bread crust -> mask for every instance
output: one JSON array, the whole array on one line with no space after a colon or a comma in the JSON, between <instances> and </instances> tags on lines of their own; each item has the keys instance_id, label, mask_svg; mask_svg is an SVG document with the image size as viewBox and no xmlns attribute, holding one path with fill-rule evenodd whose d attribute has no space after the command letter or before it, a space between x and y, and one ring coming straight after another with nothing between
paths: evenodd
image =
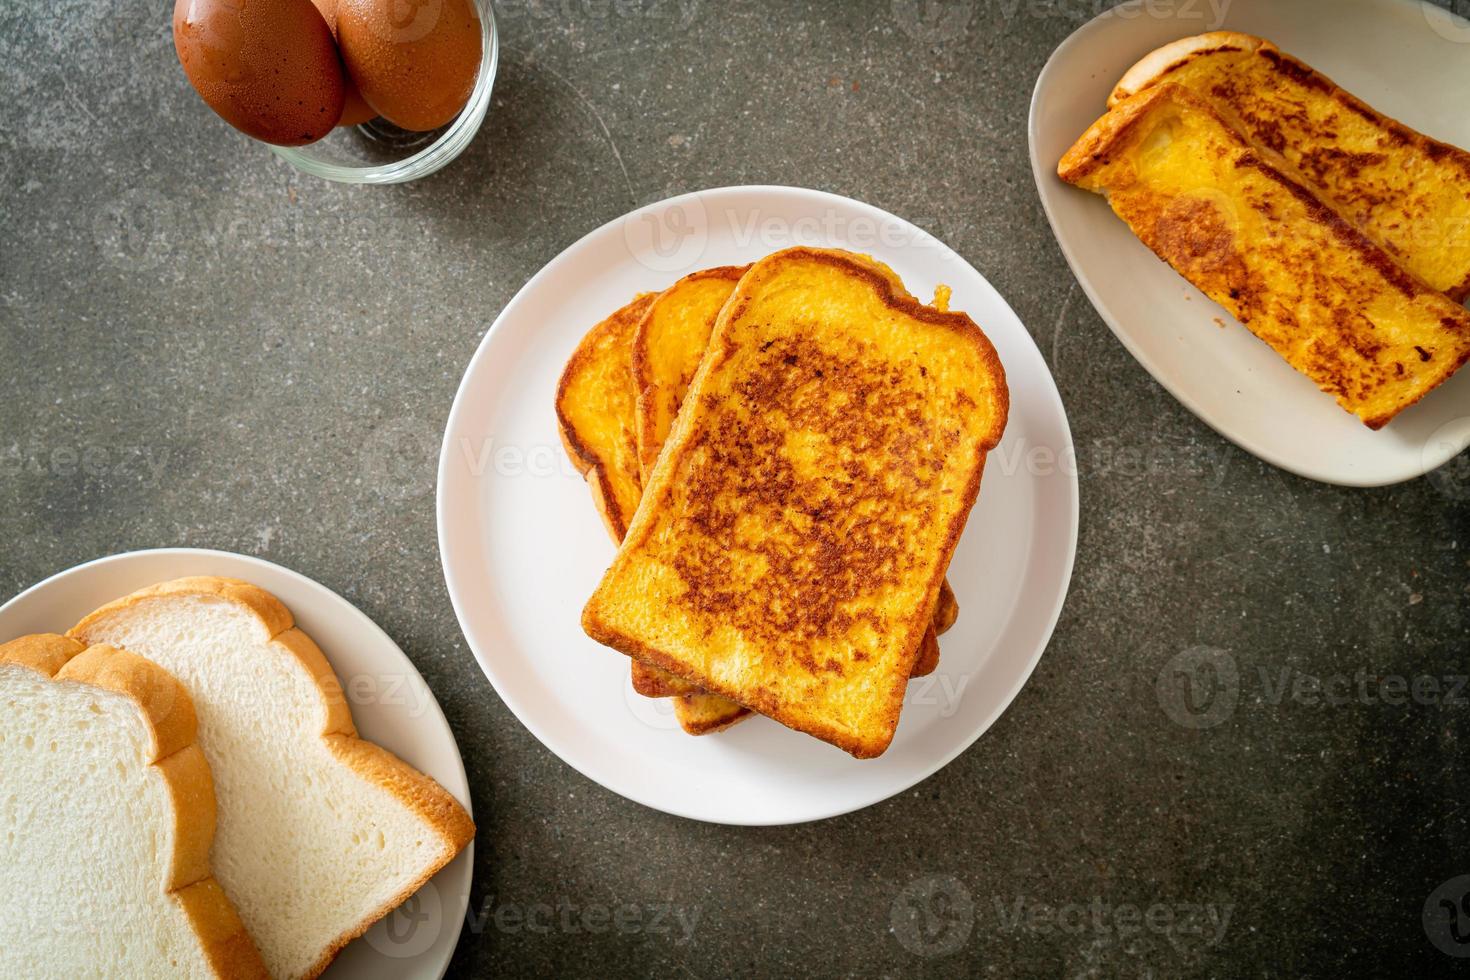
<instances>
[{"instance_id":1,"label":"bread crust","mask_svg":"<svg viewBox=\"0 0 1470 980\"><path fill-rule=\"evenodd\" d=\"M632 377L636 392L636 425L640 482L650 474L666 438L665 425L672 421L684 392L674 392L659 381L653 351L663 338L653 337L660 315L673 305L672 315L678 316L682 305L695 301L700 285L710 282L727 283L731 293L750 265L713 267L687 275L656 296L643 315L634 334L631 352ZM697 685L661 669L635 659L631 663L631 681L634 691L646 697L668 697L685 698L682 711L676 704L676 715L686 732L697 735L726 729L750 713L731 704L721 711L711 711L711 701ZM947 578L942 585L932 633L926 635L914 676L925 676L937 668L939 650L936 637L954 624L959 609ZM948 287L939 287L933 307L946 311L949 296ZM707 719L716 713L730 720L713 726ZM708 331L699 340L701 355L708 342ZM896 289L903 289L896 277L889 277ZM886 274L887 270L874 261L874 266Z\"/></svg>"},{"instance_id":2,"label":"bread crust","mask_svg":"<svg viewBox=\"0 0 1470 980\"><path fill-rule=\"evenodd\" d=\"M641 479L646 479L652 470L664 442L660 432L660 419L665 411L674 416L682 396L676 397L659 383L651 349L656 340L651 335L663 309L669 305L684 303L683 294L700 283L714 281L728 283L731 291L750 267L746 265L717 267L692 273L677 281L657 296L646 310L634 335L630 356L636 395L638 453Z\"/></svg>"},{"instance_id":3,"label":"bread crust","mask_svg":"<svg viewBox=\"0 0 1470 980\"><path fill-rule=\"evenodd\" d=\"M34 634L0 645L0 663L18 664L60 683L84 684L122 695L133 701L154 745L147 763L158 772L172 803L172 824L165 838L174 844L165 869L165 891L179 903L211 968L222 978L267 978L264 962L238 914L210 873L209 856L216 825L216 804L210 767L196 742L197 720L191 699L176 678L154 662L106 644L88 647L75 639L54 634Z\"/></svg>"},{"instance_id":4,"label":"bread crust","mask_svg":"<svg viewBox=\"0 0 1470 980\"><path fill-rule=\"evenodd\" d=\"M407 765L382 747L358 738L344 690L321 649L302 631L296 628L290 610L272 594L247 582L221 577L206 576L179 579L154 585L108 604L84 618L68 635L85 641L87 629L102 617L157 598L182 595L199 596L230 602L248 609L256 617L269 638L303 667L315 679L327 714L323 732L318 733L333 756L363 780L379 787L421 818L442 845L439 857L412 883L332 941L305 977L315 977L325 970L342 948L403 902L453 858L472 840L476 829L468 812L451 794L431 778Z\"/></svg>"},{"instance_id":5,"label":"bread crust","mask_svg":"<svg viewBox=\"0 0 1470 980\"><path fill-rule=\"evenodd\" d=\"M681 727L688 735L699 736L721 732L733 726L751 715L750 710L722 697L701 693L679 696L674 699L675 716Z\"/></svg>"},{"instance_id":6,"label":"bread crust","mask_svg":"<svg viewBox=\"0 0 1470 980\"><path fill-rule=\"evenodd\" d=\"M985 371L994 381L992 425L980 436L955 518L941 533L941 557L925 587L936 599L966 518L978 495L987 453L999 442L1008 417L1009 400L1003 367L990 341L967 314L937 310L917 301L872 263L839 251L793 247L768 257L752 267L720 314L707 353L690 388L689 398L700 398L705 379L731 354L725 341L726 326L743 312L759 274L779 263L810 262L830 265L867 283L882 304L908 317L959 334L972 344ZM920 605L900 631L905 649L902 677L879 696L883 734L861 735L817 719L793 717L775 698L741 690L712 676L702 676L671 654L602 620L600 607L612 576L611 570L583 611L582 628L594 640L699 684L702 688L834 744L858 758L874 757L886 750L898 719L907 678L918 658L924 634L930 629L935 611L933 602ZM662 455L644 494L660 496L692 432L695 413L682 410L669 437L669 450ZM640 547L654 527L656 507L641 507L630 528L618 560Z\"/></svg>"},{"instance_id":7,"label":"bread crust","mask_svg":"<svg viewBox=\"0 0 1470 980\"><path fill-rule=\"evenodd\" d=\"M1067 151L1057 167L1060 179L1112 196L1119 188L1099 188L1086 183L1102 168L1126 154L1140 136L1138 130L1156 110L1167 111L1170 103L1212 119L1224 139L1241 153L1234 165L1259 173L1300 204L1305 216L1300 226L1312 225L1381 278L1384 289L1443 308L1437 312L1445 329L1470 337L1470 314L1437 290L1397 264L1392 256L1350 221L1332 200L1315 190L1309 180L1271 149L1254 144L1225 108L1183 86L1167 83L1147 87L1106 113ZM1341 407L1358 417L1368 429L1379 430L1455 374L1470 358L1470 344L1459 343L1441 363L1437 380L1405 397L1397 398L1387 410L1373 412L1363 403L1341 395L1349 387L1322 368L1294 359L1265 337L1257 325L1259 312L1245 304L1252 291L1247 284L1217 275L1215 281L1192 276L1176 264L1177 257L1159 249L1157 242L1133 227L1142 242L1239 320L1298 370L1335 397ZM1134 174L1130 171L1123 184L1131 183Z\"/></svg>"},{"instance_id":8,"label":"bread crust","mask_svg":"<svg viewBox=\"0 0 1470 980\"><path fill-rule=\"evenodd\" d=\"M572 421L569 406L570 390L581 372L590 366L599 345L611 332L631 333L657 295L645 292L592 328L577 346L559 378L555 400L555 406L559 435L567 454L589 485L597 508L615 542L621 541L633 516L630 507L619 502L614 481L615 461L606 458L587 442ZM630 382L629 398L636 398ZM636 481L637 473L630 476Z\"/></svg>"},{"instance_id":9,"label":"bread crust","mask_svg":"<svg viewBox=\"0 0 1470 980\"><path fill-rule=\"evenodd\" d=\"M1323 93L1354 116L1359 117L1381 133L1380 146L1407 148L1425 161L1445 161L1459 170L1465 181L1470 181L1470 152L1422 133L1382 113L1307 64L1282 51L1269 40L1239 32L1219 31L1178 39L1145 55L1125 73L1108 97L1107 106L1113 109L1141 92L1170 82L1170 76L1197 59L1224 52L1258 54L1267 60L1280 75L1305 88ZM1436 281L1431 283L1459 304L1470 298L1470 269L1466 270L1463 278L1457 282ZM1324 150L1330 155L1353 157L1330 143ZM1252 128L1236 118L1231 123L1247 133ZM1368 228L1371 237L1385 239L1381 229ZM1293 169L1309 186L1317 186ZM1395 216L1394 227L1404 220ZM1387 250L1403 249L1402 243Z\"/></svg>"},{"instance_id":10,"label":"bread crust","mask_svg":"<svg viewBox=\"0 0 1470 980\"><path fill-rule=\"evenodd\" d=\"M1205 55L1226 51L1253 52L1272 45L1264 39L1243 33L1230 31L1215 31L1176 40L1151 51L1126 71L1108 97L1107 106L1111 108L1152 84L1189 61Z\"/></svg>"}]
</instances>

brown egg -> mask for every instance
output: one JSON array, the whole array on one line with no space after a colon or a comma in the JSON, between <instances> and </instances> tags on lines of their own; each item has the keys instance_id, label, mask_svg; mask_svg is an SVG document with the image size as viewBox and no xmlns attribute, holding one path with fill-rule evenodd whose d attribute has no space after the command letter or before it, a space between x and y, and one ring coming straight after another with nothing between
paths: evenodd
<instances>
[{"instance_id":1,"label":"brown egg","mask_svg":"<svg viewBox=\"0 0 1470 980\"><path fill-rule=\"evenodd\" d=\"M377 117L378 113L363 99L351 77L344 72L345 91L343 112L336 126L355 126ZM335 42L336 34L336 14L337 0L312 0L331 31Z\"/></svg>"},{"instance_id":2,"label":"brown egg","mask_svg":"<svg viewBox=\"0 0 1470 980\"><path fill-rule=\"evenodd\" d=\"M309 0L176 0L173 17L175 47L188 79L207 104L231 125L255 138L281 145L302 145L319 139L333 128L343 113L345 85L343 71L328 24Z\"/></svg>"},{"instance_id":3,"label":"brown egg","mask_svg":"<svg viewBox=\"0 0 1470 980\"><path fill-rule=\"evenodd\" d=\"M474 86L482 53L481 24L472 0L336 0L336 22L338 43L344 65L366 102L391 122L405 129L423 131L435 129L453 119L466 103Z\"/></svg>"}]
</instances>

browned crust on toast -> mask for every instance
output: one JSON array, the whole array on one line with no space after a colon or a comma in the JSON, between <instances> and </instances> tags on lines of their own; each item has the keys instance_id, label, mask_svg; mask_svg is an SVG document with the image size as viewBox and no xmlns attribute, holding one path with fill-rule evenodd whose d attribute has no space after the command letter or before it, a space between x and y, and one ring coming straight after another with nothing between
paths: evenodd
<instances>
[{"instance_id":1,"label":"browned crust on toast","mask_svg":"<svg viewBox=\"0 0 1470 980\"><path fill-rule=\"evenodd\" d=\"M701 736L724 731L753 714L749 709L715 695L697 693L674 698L675 716L681 727L688 735Z\"/></svg>"},{"instance_id":2,"label":"browned crust on toast","mask_svg":"<svg viewBox=\"0 0 1470 980\"><path fill-rule=\"evenodd\" d=\"M704 693L698 686L684 679L634 659L631 663L631 676L633 689L641 695L652 698L692 696Z\"/></svg>"},{"instance_id":3,"label":"browned crust on toast","mask_svg":"<svg viewBox=\"0 0 1470 980\"><path fill-rule=\"evenodd\" d=\"M1282 50L1269 40L1239 32L1217 31L1177 40L1148 53L1126 72L1110 94L1107 104L1111 109L1142 92L1169 83L1171 76L1195 60L1217 54L1236 51L1257 54L1278 74L1293 83L1321 93L1382 132L1382 147L1409 147L1436 161L1450 161L1470 183L1470 151L1434 138L1382 113L1333 81L1330 77ZM1463 281L1443 291L1460 304L1470 297L1470 272ZM1232 122L1234 128L1241 128L1240 122Z\"/></svg>"},{"instance_id":4,"label":"browned crust on toast","mask_svg":"<svg viewBox=\"0 0 1470 980\"><path fill-rule=\"evenodd\" d=\"M321 650L305 633L295 627L291 612L273 594L242 580L204 576L178 579L146 588L100 608L82 620L68 635L84 640L88 626L111 612L164 596L187 595L215 598L244 606L261 621L273 641L291 655L316 680L328 717L320 734L331 753L363 780L377 786L421 818L425 825L442 843L441 853L420 877L329 944L306 977L319 976L345 945L403 902L453 858L473 839L475 827L466 809L439 784L378 745L358 738L341 684Z\"/></svg>"},{"instance_id":5,"label":"browned crust on toast","mask_svg":"<svg viewBox=\"0 0 1470 980\"><path fill-rule=\"evenodd\" d=\"M218 976L228 978L266 978L265 964L238 914L210 873L209 856L216 826L216 805L210 768L196 742L197 720L191 698L173 675L151 661L108 645L86 646L74 639L54 634L34 634L0 645L0 662L20 665L58 682L80 683L123 695L134 702L155 746L148 764L156 769L172 802L173 825L165 838L173 843L173 851L167 858L164 888L179 903L199 941L201 951Z\"/></svg>"},{"instance_id":6,"label":"browned crust on toast","mask_svg":"<svg viewBox=\"0 0 1470 980\"><path fill-rule=\"evenodd\" d=\"M628 320L640 320L657 295L647 292L640 295L594 327L579 343L558 381L555 403L559 434L567 454L587 481L597 507L615 541L622 541L633 515L623 513L617 503L611 479L611 462L600 457L596 451L583 440L570 420L565 405L570 384L595 352L595 343L607 332L628 328Z\"/></svg>"},{"instance_id":7,"label":"browned crust on toast","mask_svg":"<svg viewBox=\"0 0 1470 980\"><path fill-rule=\"evenodd\" d=\"M1185 88L1171 84L1150 85L1104 114L1067 152L1058 165L1058 176L1069 183L1080 184L1118 153L1125 152L1138 127L1160 103L1173 102L1214 118L1232 141L1243 151L1235 165L1254 169L1296 199L1310 223L1323 229L1342 247L1353 252L1382 277L1384 282L1411 300L1426 296L1441 302L1445 296L1397 264L1391 255L1354 225L1331 201L1316 191L1288 162L1267 148L1253 144L1242 131L1239 124L1208 100ZM1439 382L1396 404L1393 412L1359 418L1367 427L1377 431L1444 382L1470 359L1470 347L1457 356ZM1249 323L1253 312L1244 305L1244 288L1240 300L1218 299L1240 322ZM1470 313L1446 303L1446 322L1470 331ZM1159 254L1173 265L1170 255ZM1160 249L1146 241L1157 253Z\"/></svg>"},{"instance_id":8,"label":"browned crust on toast","mask_svg":"<svg viewBox=\"0 0 1470 980\"><path fill-rule=\"evenodd\" d=\"M941 585L934 618L935 636L942 635L952 628L957 620L959 612L959 603L947 577Z\"/></svg>"},{"instance_id":9,"label":"browned crust on toast","mask_svg":"<svg viewBox=\"0 0 1470 980\"><path fill-rule=\"evenodd\" d=\"M651 318L656 315L661 304L669 303L678 297L680 290L692 284L710 280L738 283L750 265L716 267L695 272L683 277L654 298L647 308L635 333L630 353L632 374L638 406L636 423L641 473L645 475L651 472L653 460L662 446L656 431L657 425L655 415L645 408L646 402L654 396L658 386L650 359L648 332Z\"/></svg>"},{"instance_id":10,"label":"browned crust on toast","mask_svg":"<svg viewBox=\"0 0 1470 980\"><path fill-rule=\"evenodd\" d=\"M837 251L794 247L757 262L723 310L708 352L690 390L692 398L700 396L702 380L730 354L723 346L724 324L739 316L749 302L750 283L757 271L777 262L808 261L834 266L844 274L864 280L885 306L913 319L958 333L973 345L987 373L995 379L994 416L990 429L981 436L959 507L940 537L941 556L926 586L936 597L955 547L980 488L986 454L999 442L1008 416L1009 400L1004 370L991 342L965 313L936 310L907 295L898 295L891 281L871 267ZM907 678L918 658L924 633L931 628L934 604L919 605L898 630L909 653L902 659L902 679L881 696L880 718L887 734L875 739L859 737L817 718L806 723L787 712L776 698L739 690L712 677L700 677L674 656L599 620L597 611L602 585L582 614L583 629L595 640L700 684L706 690L823 739L860 758L877 756L887 749L901 709ZM643 507L629 530L622 555L639 546L651 530L653 508ZM670 439L672 451L681 450L691 414L683 411ZM666 450L654 474L653 489L657 489L660 475L676 462Z\"/></svg>"},{"instance_id":11,"label":"browned crust on toast","mask_svg":"<svg viewBox=\"0 0 1470 980\"><path fill-rule=\"evenodd\" d=\"M1168 81L1168 76L1198 58L1227 51L1255 52L1266 60L1276 72L1296 83L1328 96L1345 108L1382 130L1391 144L1415 147L1434 160L1450 159L1470 181L1470 152L1422 133L1379 111L1339 85L1328 76L1282 50L1269 40L1241 33L1222 31L1179 40L1149 53L1130 69L1109 96L1108 107L1115 107L1134 95Z\"/></svg>"}]
</instances>

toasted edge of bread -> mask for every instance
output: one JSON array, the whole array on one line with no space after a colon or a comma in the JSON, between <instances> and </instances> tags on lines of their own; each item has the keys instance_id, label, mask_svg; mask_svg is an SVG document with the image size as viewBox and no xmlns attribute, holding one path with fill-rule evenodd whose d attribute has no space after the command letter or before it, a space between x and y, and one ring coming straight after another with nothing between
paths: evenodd
<instances>
[{"instance_id":1,"label":"toasted edge of bread","mask_svg":"<svg viewBox=\"0 0 1470 980\"><path fill-rule=\"evenodd\" d=\"M222 978L267 978L263 960L238 913L212 875L209 860L216 824L216 807L211 770L196 741L197 719L193 704L182 684L169 672L145 658L103 643L89 648L77 640L56 634L31 634L0 645L0 662L21 666L58 682L70 681L107 690L133 700L144 723L152 732L156 753L148 763L163 781L173 806L174 823L164 839L172 844L172 854L165 858L167 893L172 895L189 922L212 969Z\"/></svg>"},{"instance_id":2,"label":"toasted edge of bread","mask_svg":"<svg viewBox=\"0 0 1470 980\"><path fill-rule=\"evenodd\" d=\"M935 636L942 635L952 628L957 620L960 611L957 598L947 577L941 585L934 618Z\"/></svg>"},{"instance_id":3,"label":"toasted edge of bread","mask_svg":"<svg viewBox=\"0 0 1470 980\"><path fill-rule=\"evenodd\" d=\"M559 435L567 454L587 482L597 509L615 542L623 540L637 504L626 505L620 504L615 483L615 462L605 458L588 443L572 422L566 403L570 387L579 373L596 354L596 343L608 332L633 330L658 294L641 294L594 326L578 344L564 368L557 385L555 404ZM628 474L633 481L638 481L638 473ZM630 388L628 394L630 398L636 397L636 392Z\"/></svg>"},{"instance_id":4,"label":"toasted edge of bread","mask_svg":"<svg viewBox=\"0 0 1470 980\"><path fill-rule=\"evenodd\" d=\"M140 590L105 605L85 617L66 634L83 642L90 624L114 612L160 596L192 595L220 598L247 608L264 626L272 642L294 657L316 682L328 711L320 736L338 761L415 813L445 845L441 860L427 868L400 892L329 943L306 977L318 977L347 944L404 902L467 845L475 836L475 826L467 810L442 786L381 747L358 737L346 695L326 656L307 634L294 626L294 618L285 605L271 593L246 581L214 576L192 576L168 581Z\"/></svg>"},{"instance_id":5,"label":"toasted edge of bread","mask_svg":"<svg viewBox=\"0 0 1470 980\"><path fill-rule=\"evenodd\" d=\"M720 696L703 693L675 696L674 701L675 718L686 733L695 736L702 736L723 731L751 716L752 712L747 708Z\"/></svg>"},{"instance_id":6,"label":"toasted edge of bread","mask_svg":"<svg viewBox=\"0 0 1470 980\"><path fill-rule=\"evenodd\" d=\"M1169 75L1195 59L1223 52L1258 53L1289 69L1289 74L1305 85L1317 87L1346 108L1391 135L1393 139L1415 148L1434 159L1447 156L1461 160L1463 169L1470 177L1470 153L1461 148L1426 135L1380 112L1311 66L1283 51L1269 40L1240 32L1216 31L1179 39L1149 52L1125 73L1108 96L1107 107L1113 108L1149 88L1166 82ZM1443 291L1459 304L1470 297L1470 273L1462 282Z\"/></svg>"},{"instance_id":7,"label":"toasted edge of bread","mask_svg":"<svg viewBox=\"0 0 1470 980\"><path fill-rule=\"evenodd\" d=\"M1309 221L1324 228L1339 246L1355 253L1384 280L1384 284L1411 298L1425 297L1434 303L1443 303L1445 318L1470 325L1470 312L1396 263L1391 255L1354 225L1342 212L1283 159L1268 148L1253 144L1237 123L1207 99L1182 86L1165 84L1149 87L1115 107L1096 121L1064 155L1058 166L1058 176L1067 183L1081 184L1128 144L1136 128L1144 123L1160 103L1171 102L1214 118L1226 135L1248 154L1249 164L1302 205ZM1439 379L1385 413L1368 416L1336 397L1339 406L1360 419L1368 429L1379 430L1452 377L1470 358L1469 346L1440 371ZM1320 381L1278 350L1277 354L1320 387ZM1227 297L1215 296L1215 300L1240 320Z\"/></svg>"},{"instance_id":8,"label":"toasted edge of bread","mask_svg":"<svg viewBox=\"0 0 1470 980\"><path fill-rule=\"evenodd\" d=\"M1178 39L1161 46L1148 53L1125 72L1109 95L1106 106L1112 108L1190 61L1205 55L1229 51L1255 52L1265 47L1275 47L1266 40L1255 36L1233 31L1216 31Z\"/></svg>"},{"instance_id":9,"label":"toasted edge of bread","mask_svg":"<svg viewBox=\"0 0 1470 980\"><path fill-rule=\"evenodd\" d=\"M731 293L748 268L747 266L722 266L701 270L682 277L654 298L647 308L634 335L630 352L632 373L636 396L636 426L640 479L650 474L662 449L667 433L659 431L661 418L666 418L670 426L682 400L682 392L677 395L659 381L650 334L659 315L667 305L683 302L685 292L698 284L712 280L728 283Z\"/></svg>"},{"instance_id":10,"label":"toasted edge of bread","mask_svg":"<svg viewBox=\"0 0 1470 980\"><path fill-rule=\"evenodd\" d=\"M998 444L1006 426L1009 409L1009 394L1003 367L991 341L967 314L936 309L909 295L895 279L849 253L838 250L797 247L777 252L754 264L722 312L711 341L711 354L705 357L686 398L699 399L711 371L727 354L720 346L727 322L741 310L751 274L772 262L809 260L832 265L869 283L882 304L917 320L962 334L976 345L977 354L995 381L992 425L976 447L978 458L964 492L965 500L939 543L942 553L928 586L936 597L968 515L979 495L986 455ZM917 607L905 632L913 637L907 672L889 695L883 731L872 736L856 735L830 724L786 711L781 704L748 704L744 692L694 673L691 665L600 620L598 606L611 574L611 569L585 607L581 620L584 631L595 641L697 683L707 693L716 694L839 747L859 759L880 756L890 745L902 705L903 690L920 653L925 632L932 632L933 603ZM682 410L645 492L659 493L677 466L677 458L691 435L694 414ZM655 522L654 508L640 508L628 533L620 557L644 537Z\"/></svg>"}]
</instances>

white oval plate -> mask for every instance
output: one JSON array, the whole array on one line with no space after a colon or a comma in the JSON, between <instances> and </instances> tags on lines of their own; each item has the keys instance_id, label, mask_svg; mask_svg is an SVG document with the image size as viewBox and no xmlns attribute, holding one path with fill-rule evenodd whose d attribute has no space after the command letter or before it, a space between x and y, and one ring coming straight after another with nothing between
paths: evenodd
<instances>
[{"instance_id":1,"label":"white oval plate","mask_svg":"<svg viewBox=\"0 0 1470 980\"><path fill-rule=\"evenodd\" d=\"M132 552L94 560L50 577L0 606L0 641L35 632L64 632L88 613L106 603L143 587L178 577L201 575L228 576L248 581L274 594L291 610L297 625L320 645L347 692L359 733L431 776L469 809L469 790L457 744L435 698L409 659L373 621L342 597L307 577L259 558L215 551L178 548ZM468 908L474 849L473 842L402 906L346 947L322 976L331 980L439 980L447 970Z\"/></svg>"},{"instance_id":2,"label":"white oval plate","mask_svg":"<svg viewBox=\"0 0 1470 980\"><path fill-rule=\"evenodd\" d=\"M1170 41L1220 28L1266 37L1387 114L1440 139L1470 147L1470 116L1463 103L1470 86L1470 24L1415 0L1150 0L1116 7L1079 29L1056 50L1038 79L1031 106L1029 132L1032 167L1043 205L1062 251L1094 307L1135 358L1184 405L1223 436L1270 463L1310 479L1351 486L1378 486L1412 479L1444 464L1470 443L1470 370L1464 370L1378 433L1370 431L1146 248L1099 196L1062 183L1054 171L1062 155L1104 111L1107 97L1121 75L1146 53Z\"/></svg>"},{"instance_id":3,"label":"white oval plate","mask_svg":"<svg viewBox=\"0 0 1470 980\"><path fill-rule=\"evenodd\" d=\"M989 283L953 251L911 224L866 204L816 191L777 187L735 187L686 195L640 209L585 236L534 276L497 318L466 371L451 412L441 453L437 501L441 553L449 592L468 643L501 698L536 737L575 769L616 793L671 814L730 824L785 824L823 818L871 805L916 784L962 752L990 726L1021 688L1047 644L1064 599L1076 547L1078 496L1069 427L1054 382L1024 326ZM630 689L628 659L587 639L579 625L580 610L615 553L586 489L560 447L553 406L556 382L575 345L590 327L641 291L659 290L690 270L749 261L794 244L829 245L867 252L892 266L916 295L926 296L940 282L953 286L953 306L970 314L993 340L1008 374L1013 404L1005 439L989 460L980 499L948 572L962 607L958 624L941 639L941 666L933 677L913 682L895 741L883 757L861 763L822 743L757 717L719 734L694 739L677 728L668 701L644 699Z\"/></svg>"}]
</instances>

